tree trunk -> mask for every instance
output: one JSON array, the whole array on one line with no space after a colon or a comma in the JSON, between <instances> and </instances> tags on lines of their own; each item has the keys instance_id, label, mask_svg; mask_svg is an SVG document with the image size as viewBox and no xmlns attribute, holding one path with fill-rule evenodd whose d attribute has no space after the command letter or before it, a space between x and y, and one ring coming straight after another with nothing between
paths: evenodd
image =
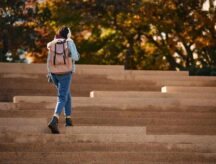
<instances>
[{"instance_id":1,"label":"tree trunk","mask_svg":"<svg viewBox=\"0 0 216 164\"><path fill-rule=\"evenodd\" d=\"M124 66L125 70L129 70L133 69L133 61L132 56L134 52L133 48L133 44L134 44L132 39L128 39L129 47L127 50L125 60L125 65Z\"/></svg>"},{"instance_id":2,"label":"tree trunk","mask_svg":"<svg viewBox=\"0 0 216 164\"><path fill-rule=\"evenodd\" d=\"M1 62L5 62L6 60L6 53L8 52L9 46L8 38L7 34L3 32L2 38L1 38L3 46L0 52L0 60Z\"/></svg>"}]
</instances>

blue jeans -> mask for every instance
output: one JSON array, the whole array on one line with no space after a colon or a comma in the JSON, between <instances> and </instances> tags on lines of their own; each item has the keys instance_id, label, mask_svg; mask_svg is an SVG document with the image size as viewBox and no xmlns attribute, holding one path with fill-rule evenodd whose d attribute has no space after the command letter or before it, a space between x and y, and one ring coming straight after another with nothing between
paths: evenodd
<instances>
[{"instance_id":1,"label":"blue jeans","mask_svg":"<svg viewBox=\"0 0 216 164\"><path fill-rule=\"evenodd\" d=\"M57 103L55 109L55 113L53 114L60 116L61 113L64 107L65 116L71 116L72 111L71 102L71 96L70 89L72 78L72 73L67 73L69 74L59 75L55 74L51 74L51 77L57 89L58 95Z\"/></svg>"}]
</instances>

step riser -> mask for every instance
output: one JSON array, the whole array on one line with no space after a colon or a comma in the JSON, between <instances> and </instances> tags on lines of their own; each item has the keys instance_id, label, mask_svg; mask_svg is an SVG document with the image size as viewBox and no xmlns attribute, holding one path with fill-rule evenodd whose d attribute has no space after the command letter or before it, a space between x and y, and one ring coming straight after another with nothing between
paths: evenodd
<instances>
[{"instance_id":1,"label":"step riser","mask_svg":"<svg viewBox=\"0 0 216 164\"><path fill-rule=\"evenodd\" d=\"M152 92L147 92L137 91L139 92L131 91L122 91L124 92L118 91L93 91L91 92L90 93L90 97L94 98L107 97L118 97L135 98L156 98L154 99L159 98L199 98L197 99L206 98L211 98L215 99L216 95L216 93L202 93L204 94L196 93L170 93Z\"/></svg>"},{"instance_id":2,"label":"step riser","mask_svg":"<svg viewBox=\"0 0 216 164\"><path fill-rule=\"evenodd\" d=\"M112 135L119 134L126 134L131 135L129 134L138 135L146 135L146 128L144 127L137 127L119 126L120 127L116 126L115 127L113 126L75 126L71 128L66 128L66 134L72 135L75 134L103 134L114 134Z\"/></svg>"},{"instance_id":3,"label":"step riser","mask_svg":"<svg viewBox=\"0 0 216 164\"><path fill-rule=\"evenodd\" d=\"M216 123L215 117L215 113L214 113L202 114L204 115L194 113L186 115L187 114L177 113L171 114L167 113L162 114L160 113L139 113L132 115L128 114L125 112L120 113L118 112L111 112L113 113L105 112L104 113L98 112L90 112L92 113L78 112L74 111L72 115L72 119L74 119L78 121L78 122L84 120L89 121L93 120L98 121L111 122L115 123L116 122L129 122L133 123L138 122L147 124L170 125L198 125L196 124L203 125L215 125ZM28 122L29 125L35 125L35 123L39 123L38 121L34 120L35 118L42 117L48 119L53 115L53 110L35 111L28 110L24 111L17 111L13 110L15 111L1 111L1 115L0 117L1 119L6 117L15 118L27 118L31 119L34 118L31 123ZM62 114L60 118L60 122L65 120L64 119L64 115ZM26 121L23 121L22 125L26 125ZM3 124L1 125L10 125L7 123ZM39 124L43 124L46 122L44 121Z\"/></svg>"},{"instance_id":4,"label":"step riser","mask_svg":"<svg viewBox=\"0 0 216 164\"><path fill-rule=\"evenodd\" d=\"M103 116L97 115L99 117L93 116L82 116L72 115L72 120L78 124L103 124L114 125L119 125L117 124L124 125L132 125L130 126L139 125L145 125L149 126L153 125L156 126L160 125L169 126L185 126L185 127L194 125L202 127L209 126L216 126L216 120L212 118L211 119L193 118L171 118L170 120L169 116L162 118L160 116L150 117L141 117L143 118L137 117L127 117L129 118L114 116L112 118ZM51 118L53 113L47 114L46 115L37 113L38 114L31 114L33 113L25 114L19 114L13 115L2 113L4 114L0 116L0 119L6 117L10 117L15 119L17 118L21 118L26 117L34 119L35 118L42 117L46 117L47 121ZM65 122L64 116L61 116L60 121L59 119L60 124ZM30 124L30 125L34 126L38 125L37 124L36 120L34 123ZM27 124L29 123L25 123L25 125ZM45 124L47 123L42 123ZM4 125L7 126L9 125Z\"/></svg>"},{"instance_id":5,"label":"step riser","mask_svg":"<svg viewBox=\"0 0 216 164\"><path fill-rule=\"evenodd\" d=\"M106 143L140 143L138 144L147 143L164 143L175 144L179 143L198 144L215 144L216 136L206 135L198 136L200 135L143 135L121 134L112 134L114 135L106 134L95 134L69 135L65 135L61 134L57 135L50 134L32 135L22 133L16 134L17 133L9 134L6 133L2 134L1 132L0 137L0 143L45 143L70 143L79 142Z\"/></svg>"},{"instance_id":6,"label":"step riser","mask_svg":"<svg viewBox=\"0 0 216 164\"><path fill-rule=\"evenodd\" d=\"M16 125L23 126L27 126L25 125L32 126L40 126L46 124L47 124L47 119L45 118L0 118L0 126L18 126Z\"/></svg>"},{"instance_id":7,"label":"step riser","mask_svg":"<svg viewBox=\"0 0 216 164\"><path fill-rule=\"evenodd\" d=\"M118 143L112 143L108 144L100 143L73 143L69 144L67 143L57 144L57 145L53 142L50 143L45 145L40 143L33 144L25 143L27 144L7 143L9 144L5 143L0 144L0 152L88 152L93 151L98 152L102 151L107 152L147 152L145 153L154 152L170 152L175 153L173 152L201 153L205 153L207 152L212 153L216 153L216 145L214 144L209 145L201 144L173 144L147 143L143 144L123 143L124 144Z\"/></svg>"},{"instance_id":8,"label":"step riser","mask_svg":"<svg viewBox=\"0 0 216 164\"><path fill-rule=\"evenodd\" d=\"M30 133L41 133L39 134L44 133L48 133L49 131L45 125L43 126L45 127L30 126L21 126L23 127L19 126L17 127L16 125L16 127L0 126L0 132L3 133L8 133L19 132L23 133L21 132L27 133L25 132Z\"/></svg>"},{"instance_id":9,"label":"step riser","mask_svg":"<svg viewBox=\"0 0 216 164\"><path fill-rule=\"evenodd\" d=\"M212 94L216 94L216 87L189 87L173 86L165 86L161 88L161 92L172 93L197 93L204 94L202 93L206 94L208 93Z\"/></svg>"},{"instance_id":10,"label":"step riser","mask_svg":"<svg viewBox=\"0 0 216 164\"><path fill-rule=\"evenodd\" d=\"M215 119L216 117L216 110L211 108L202 110L206 107L203 107L203 108L199 110L198 108L191 108L191 111L184 110L178 109L159 109L161 108L156 109L152 108L136 109L129 109L125 110L109 108L96 108L91 107L87 108L73 108L72 111L72 116L79 117L97 117L97 116L113 118L117 117L124 118L154 118L165 119L163 118L170 120L177 119ZM38 115L41 114L40 118L41 117L44 116L46 117L54 112L55 106L52 107L54 108L47 108L40 106L36 106L39 104L37 104L33 107L34 104L26 104L32 106L30 107L25 107L20 104L16 104L12 105L2 104L2 108L0 105L0 110L1 114L0 117L4 115L8 115L7 117L19 115L19 116L24 115L28 117L32 114ZM62 111L62 116L64 112L65 111Z\"/></svg>"},{"instance_id":11,"label":"step riser","mask_svg":"<svg viewBox=\"0 0 216 164\"><path fill-rule=\"evenodd\" d=\"M122 72L123 73L131 75L151 75L153 74L158 75L162 75L167 76L165 75L182 76L188 76L188 71L149 71L139 70L141 71L124 70L124 66L120 65L92 65L76 64L77 70L76 68L76 73L79 74L83 73L82 74L86 73L89 74L91 73L96 74L94 73L103 74L108 73L112 74L114 73L118 74ZM15 72L18 74L29 74L27 73L36 74L47 74L47 68L46 64L32 64L28 65L28 64L2 63L0 65L0 73L10 73L14 74Z\"/></svg>"},{"instance_id":12,"label":"step riser","mask_svg":"<svg viewBox=\"0 0 216 164\"><path fill-rule=\"evenodd\" d=\"M143 82L141 86L139 83L134 83L134 84L125 82L125 83L120 85L117 83L106 83L102 84L98 82L93 84L77 82L78 83L74 83L72 80L72 84L71 86L72 90L86 90L89 88L92 90L97 90L97 89L101 90L108 89L112 90L113 89L119 90L126 89L126 90L133 89L146 89L150 88L151 89L158 88L160 87L156 86L154 82L150 83L151 84ZM2 86L4 86L5 87L0 89L3 90L9 89L13 90L17 90L21 89L30 90L36 90L36 88L38 88L42 90L46 90L47 91L52 89L55 90L55 89L52 85L47 82L45 83L38 83L38 81L34 82L30 82L18 83L7 81L4 82L6 83L0 82L1 87ZM139 84L137 85L133 85L135 84Z\"/></svg>"},{"instance_id":13,"label":"step riser","mask_svg":"<svg viewBox=\"0 0 216 164\"><path fill-rule=\"evenodd\" d=\"M0 101L7 102L12 102L14 96L36 96L34 95L41 96L56 96L56 90L51 88L49 89L45 88L47 89L14 89L0 89L0 93L1 93L0 97ZM105 90L109 91L110 90L122 91L126 90L128 91L132 90L139 91L160 91L160 87L149 86L137 87L129 87L119 88L117 85L115 88L111 86L109 87L96 87L88 88L90 87L84 88L76 88L73 86L72 85L71 91L73 96L82 97L89 97L89 93L93 90Z\"/></svg>"},{"instance_id":14,"label":"step riser","mask_svg":"<svg viewBox=\"0 0 216 164\"><path fill-rule=\"evenodd\" d=\"M175 161L182 162L203 162L201 161L210 162L215 162L216 158L214 153L210 154L205 154L207 155L196 153L198 154L184 153L178 153L174 154L170 153L127 153L117 152L113 153L101 152L100 153L96 152L74 153L76 152L70 153L20 153L16 153L10 152L12 153L2 153L0 156L1 161L18 161L20 162L25 161L29 161L29 162L36 159L40 159L41 162L51 162L53 163L62 162L62 158L63 159L67 161L72 161L77 163L93 161L96 162L112 162L127 162L143 162L141 161L150 162L177 162Z\"/></svg>"},{"instance_id":15,"label":"step riser","mask_svg":"<svg viewBox=\"0 0 216 164\"><path fill-rule=\"evenodd\" d=\"M214 82L216 81L216 77L212 76L171 76L157 75L159 76L155 75L151 75L145 76L147 75L132 76L127 74L123 75L119 74L121 75L117 74L119 75L114 76L116 75L107 75L107 78L111 80L129 80L140 81L147 80L151 79L151 81L197 81L195 80L200 81L209 81Z\"/></svg>"},{"instance_id":16,"label":"step riser","mask_svg":"<svg viewBox=\"0 0 216 164\"><path fill-rule=\"evenodd\" d=\"M150 127L147 126L148 130L147 131L147 135L201 135L199 136L206 135L216 135L216 131L215 128L209 129L206 130L205 128L201 129L188 129L187 127L175 128L170 128L164 127L167 129L165 130L160 128ZM22 133L41 134L51 134L50 129L46 128L38 128L34 127L28 128L30 127L22 128L13 128L3 127L5 128L0 127L0 132L3 133L14 133L18 132ZM61 127L60 128L59 127L60 131L61 134L65 134L65 129ZM72 133L73 132L69 133L72 135L79 134L78 132ZM88 124L82 124L88 126L95 126L95 123L94 125ZM120 134L119 132L115 132L112 134ZM114 135L109 135L106 137L110 137ZM101 134L103 133L94 133L97 134ZM105 133L102 134L107 135L106 133ZM124 134L125 133L121 133L121 135ZM83 126L81 125L76 125L79 126ZM131 142L130 139L128 142ZM107 126L105 125L104 125L102 126ZM126 126L124 125L123 125L121 126ZM114 141L112 142L117 142L115 141ZM134 137L136 138L135 135ZM109 133L108 131L107 133ZM128 141L124 141L126 142Z\"/></svg>"},{"instance_id":17,"label":"step riser","mask_svg":"<svg viewBox=\"0 0 216 164\"><path fill-rule=\"evenodd\" d=\"M48 132L47 129L47 119L45 118L0 118L0 132L4 133L9 132L22 132L37 133L41 133Z\"/></svg>"},{"instance_id":18,"label":"step riser","mask_svg":"<svg viewBox=\"0 0 216 164\"><path fill-rule=\"evenodd\" d=\"M205 81L189 80L182 81L178 80L156 80L156 85L159 86L180 86L195 87L195 86L198 87L215 87L216 85L215 81Z\"/></svg>"},{"instance_id":19,"label":"step riser","mask_svg":"<svg viewBox=\"0 0 216 164\"><path fill-rule=\"evenodd\" d=\"M56 96L56 90L53 89L48 91L46 90L42 90L39 89L35 90L8 90L0 91L1 95L0 96L0 101L3 102L11 102L13 101L13 97L16 96L36 96L34 95L41 96ZM83 91L77 90L72 90L72 92L73 96L82 97L89 97L89 93L91 90L89 89L87 90L81 90Z\"/></svg>"},{"instance_id":20,"label":"step riser","mask_svg":"<svg viewBox=\"0 0 216 164\"><path fill-rule=\"evenodd\" d=\"M149 124L149 123L156 124L174 124L188 125L189 124L196 124L198 123L204 125L212 125L216 124L215 115L215 114L211 116L211 114L205 116L187 115L189 116L179 114L179 118L177 114L173 115L174 114L161 115L156 113L155 115L148 115L142 114L134 116L130 115L129 117L127 114L111 114L104 112L106 113L100 114L100 113L96 115L96 112L91 114L77 114L75 111L71 118L78 120L80 119L93 120L91 119L105 120L103 121L110 120L116 122L117 120L121 121L128 120L128 122L141 122ZM32 118L37 118L39 117L48 118L52 116L54 112L50 111L44 111L42 114L41 111L36 112L32 111L16 111L10 112L6 111L2 111L0 118L8 117L15 118L25 117ZM62 119L64 120L63 115L62 113ZM34 112L33 114L31 113Z\"/></svg>"},{"instance_id":21,"label":"step riser","mask_svg":"<svg viewBox=\"0 0 216 164\"><path fill-rule=\"evenodd\" d=\"M209 106L216 107L216 101L213 99L197 99L189 98L191 99L169 98L156 98L158 99L150 98L122 98L114 99L109 97L103 98L89 98L73 97L73 106L76 107L81 107L98 106L103 107L118 108L122 109L127 108L140 108L144 106L150 106L155 104L163 106L165 105L174 106L172 107L184 105L185 106L192 106L196 103L196 106ZM43 96L45 97L39 96L15 96L13 100L14 103L42 103L46 102L48 103L53 102L53 104L56 100L56 97L49 97Z\"/></svg>"},{"instance_id":22,"label":"step riser","mask_svg":"<svg viewBox=\"0 0 216 164\"><path fill-rule=\"evenodd\" d=\"M210 107L204 106L206 107L198 106L180 106L164 105L162 106L156 104L149 106L145 106L141 108L123 108L125 109L117 108L112 108L96 106L92 107L91 106L85 107L75 107L73 106L74 111L79 111L86 112L93 111L97 112L114 111L118 111L123 112L121 111L140 112L182 112L186 113L190 112L193 113L200 112L204 114L210 112L210 113L214 113L216 112L216 108L214 107ZM1 111L10 110L44 110L53 110L55 107L56 103L11 103L10 102L6 103L1 103L0 101L0 109Z\"/></svg>"},{"instance_id":23,"label":"step riser","mask_svg":"<svg viewBox=\"0 0 216 164\"><path fill-rule=\"evenodd\" d=\"M13 73L28 74L47 74L47 65L45 64L27 64L5 63L0 63L0 73L10 73L15 74ZM111 70L118 71L124 70L124 66L120 65L90 65L80 64L76 64L77 70L81 70L79 71L86 70L95 70L93 71L102 70L104 71L107 70L113 71ZM189 73L185 71L186 72L179 72L180 74L182 73L187 75ZM176 74L176 71L173 71L173 74Z\"/></svg>"},{"instance_id":24,"label":"step riser","mask_svg":"<svg viewBox=\"0 0 216 164\"><path fill-rule=\"evenodd\" d=\"M150 134L183 134L204 135L215 135L216 133L216 127L214 126L183 126L177 125L173 126L165 125L156 125L158 126L152 125L148 125L144 125L147 126L147 133ZM135 135L135 134L139 135L141 134L145 136L146 132L145 128L140 128L131 126L130 128L127 128L115 126L111 126L110 128L106 127L101 127L102 129L98 128L96 129L92 129L90 125L92 123L88 123L89 127L77 126L77 125L73 128L66 128L66 133L69 134L81 134L85 133L94 134L122 134L131 134ZM47 124L43 124L42 126L34 125L36 126L27 126L29 125L23 126L22 126L18 124L15 126L0 126L0 132L49 132L48 127L47 129Z\"/></svg>"},{"instance_id":25,"label":"step riser","mask_svg":"<svg viewBox=\"0 0 216 164\"><path fill-rule=\"evenodd\" d=\"M191 79L185 80L172 80L161 79L163 80L157 79L152 80L146 79L144 79L140 81L138 80L133 80L129 79L127 80L123 80L107 79L106 76L93 76L93 75L89 77L81 75L75 75L77 76L73 76L72 85L73 89L77 88L82 89L86 88L90 88L94 90L98 89L102 87L107 88L105 87L122 88L128 89L127 88L126 86L134 87L135 89L139 87L146 87L148 86L149 88L153 87L172 86L199 87L215 87L216 85L215 80L209 81L203 80L205 81L189 80ZM12 89L17 90L21 88L22 89L28 89L35 90L31 87L34 86L37 88L46 89L51 88L51 86L47 81L47 77L43 76L31 75L25 76L18 78L19 77L14 78L12 77L4 78L6 77L0 75L1 80L0 82L0 86L4 86L4 88L0 88L1 89ZM40 81L40 84L37 82ZM15 82L19 81L19 83ZM87 83L85 82L88 81Z\"/></svg>"}]
</instances>

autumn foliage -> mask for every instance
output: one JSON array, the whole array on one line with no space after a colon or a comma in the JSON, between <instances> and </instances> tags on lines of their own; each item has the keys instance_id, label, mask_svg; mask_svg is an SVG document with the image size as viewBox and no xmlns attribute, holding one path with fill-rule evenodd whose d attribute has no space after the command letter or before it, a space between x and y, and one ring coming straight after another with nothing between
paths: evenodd
<instances>
[{"instance_id":1,"label":"autumn foliage","mask_svg":"<svg viewBox=\"0 0 216 164\"><path fill-rule=\"evenodd\" d=\"M47 56L46 43L53 39L55 32L61 26L66 25L70 27L72 31L74 40L81 55L80 63L91 64L124 64L126 69L142 69L185 70L197 68L212 67L216 67L216 12L213 0L209 0L208 9L202 9L206 0L192 0L188 1L178 0L153 0L155 1L139 0L66 0L44 1L44 3L37 3L37 1L31 1L33 5L33 10L25 9L26 5L24 1L20 0L3 0L0 5L1 13L0 17L1 38L1 57L10 51L12 55L12 61L16 61L45 62ZM24 52L24 58L20 60L19 55Z\"/></svg>"}]
</instances>

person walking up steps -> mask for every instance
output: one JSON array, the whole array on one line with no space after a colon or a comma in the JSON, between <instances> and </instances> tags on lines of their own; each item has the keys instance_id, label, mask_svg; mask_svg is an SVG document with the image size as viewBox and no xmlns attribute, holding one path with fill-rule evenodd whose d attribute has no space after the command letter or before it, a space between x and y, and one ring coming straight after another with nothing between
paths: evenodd
<instances>
[{"instance_id":1,"label":"person walking up steps","mask_svg":"<svg viewBox=\"0 0 216 164\"><path fill-rule=\"evenodd\" d=\"M54 114L49 123L48 126L50 128L51 132L56 134L60 133L58 126L58 123L59 117L63 109L64 109L65 119L65 126L72 126L71 113L72 113L71 98L70 88L72 79L72 75L75 71L75 61L78 61L80 57L75 45L74 41L71 38L71 32L69 28L68 27L64 27L59 30L59 31L57 35L55 36L54 40L48 43L47 47L49 51L47 60L48 76L50 76L53 82L57 89L58 98L57 101L55 109Z\"/></svg>"}]
</instances>

